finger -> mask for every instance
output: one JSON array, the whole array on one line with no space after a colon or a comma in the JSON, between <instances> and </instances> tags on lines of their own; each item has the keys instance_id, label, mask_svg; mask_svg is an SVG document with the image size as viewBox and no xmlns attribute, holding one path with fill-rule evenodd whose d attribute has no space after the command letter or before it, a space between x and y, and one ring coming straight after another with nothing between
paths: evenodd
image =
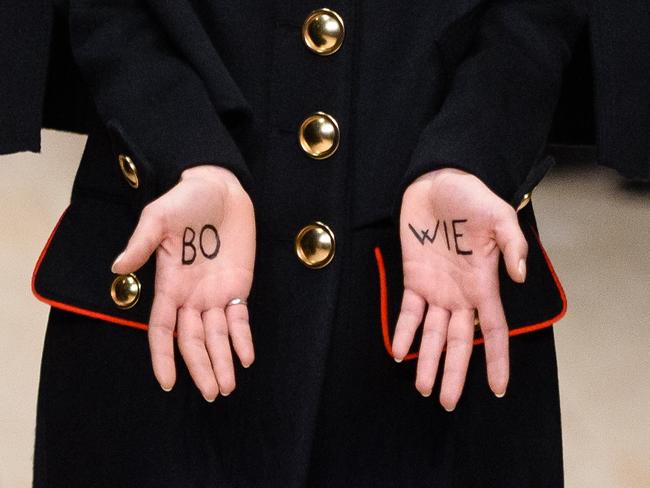
<instances>
[{"instance_id":1,"label":"finger","mask_svg":"<svg viewBox=\"0 0 650 488\"><path fill-rule=\"evenodd\" d=\"M154 207L145 207L140 216L138 223L131 236L124 251L118 256L111 267L111 272L119 274L125 274L135 271L144 265L161 242L163 234L163 227L160 216Z\"/></svg>"},{"instance_id":2,"label":"finger","mask_svg":"<svg viewBox=\"0 0 650 488\"><path fill-rule=\"evenodd\" d=\"M214 373L216 377L220 393L225 396L229 395L235 388L235 376L228 332L228 328L225 315L223 309L212 308L202 313L207 349Z\"/></svg>"},{"instance_id":3,"label":"finger","mask_svg":"<svg viewBox=\"0 0 650 488\"><path fill-rule=\"evenodd\" d=\"M421 343L418 356L416 379L416 388L422 395L426 397L430 396L434 385L440 359L446 341L450 315L449 311L433 305L429 306L423 326Z\"/></svg>"},{"instance_id":4,"label":"finger","mask_svg":"<svg viewBox=\"0 0 650 488\"><path fill-rule=\"evenodd\" d=\"M473 310L466 309L462 310L454 310L450 318L447 336L447 346L440 398L440 402L447 411L452 411L457 405L463 389L473 346L474 316Z\"/></svg>"},{"instance_id":5,"label":"finger","mask_svg":"<svg viewBox=\"0 0 650 488\"><path fill-rule=\"evenodd\" d=\"M401 307L396 326L392 346L392 353L395 360L399 363L407 355L413 341L416 332L422 321L426 302L422 297L407 287L404 291Z\"/></svg>"},{"instance_id":6,"label":"finger","mask_svg":"<svg viewBox=\"0 0 650 488\"><path fill-rule=\"evenodd\" d=\"M484 338L488 381L491 389L497 397L502 397L505 393L509 378L509 332L500 297L497 295L485 299L483 303L479 304L478 312L481 325L481 331Z\"/></svg>"},{"instance_id":7,"label":"finger","mask_svg":"<svg viewBox=\"0 0 650 488\"><path fill-rule=\"evenodd\" d=\"M503 254L506 268L511 279L516 282L523 283L526 276L526 261L528 250L528 245L519 225L515 211L511 211L497 223L495 231L497 244Z\"/></svg>"},{"instance_id":8,"label":"finger","mask_svg":"<svg viewBox=\"0 0 650 488\"><path fill-rule=\"evenodd\" d=\"M248 368L254 361L255 357L252 337L249 320L248 310L247 305L239 304L226 307L225 312L229 332L235 352L239 358L243 367Z\"/></svg>"},{"instance_id":9,"label":"finger","mask_svg":"<svg viewBox=\"0 0 650 488\"><path fill-rule=\"evenodd\" d=\"M210 402L215 400L219 392L217 382L208 353L206 349L204 329L201 317L199 310L181 307L178 312L178 324L177 329L178 345L192 378L206 400Z\"/></svg>"},{"instance_id":10,"label":"finger","mask_svg":"<svg viewBox=\"0 0 650 488\"><path fill-rule=\"evenodd\" d=\"M165 391L170 391L175 383L176 377L174 354L174 340L173 333L176 323L176 306L169 298L162 294L158 293L154 297L150 317L148 331L148 339L154 375L161 386Z\"/></svg>"}]
</instances>

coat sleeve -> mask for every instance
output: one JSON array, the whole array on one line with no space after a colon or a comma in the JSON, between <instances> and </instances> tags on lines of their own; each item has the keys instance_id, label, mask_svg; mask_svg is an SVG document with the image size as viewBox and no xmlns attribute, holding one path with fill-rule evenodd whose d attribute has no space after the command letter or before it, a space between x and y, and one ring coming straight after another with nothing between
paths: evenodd
<instances>
[{"instance_id":1,"label":"coat sleeve","mask_svg":"<svg viewBox=\"0 0 650 488\"><path fill-rule=\"evenodd\" d=\"M228 168L238 177L244 188L250 191L251 177L242 155L225 121L234 113L241 112L246 116L249 109L238 90L232 90L224 96L233 103L215 103L206 84L193 65L189 63L174 43L157 15L162 7L147 0L70 0L68 4L69 14L70 42L73 57L92 96L100 119L105 123L118 150L133 150L147 160L155 176L156 188L159 193L165 192L177 183L183 169L200 164L212 164ZM194 13L186 2L178 2L178 21L193 20ZM232 86L232 80L222 79L223 86ZM219 72L227 76L226 67L220 66ZM161 5L173 5L168 2L157 2Z\"/></svg>"},{"instance_id":2,"label":"coat sleeve","mask_svg":"<svg viewBox=\"0 0 650 488\"><path fill-rule=\"evenodd\" d=\"M48 63L49 40L52 26L52 11L50 2L43 0L24 0L20 1L0 0L0 155L23 151L40 152L40 134L42 115L42 107L45 91Z\"/></svg>"},{"instance_id":3,"label":"coat sleeve","mask_svg":"<svg viewBox=\"0 0 650 488\"><path fill-rule=\"evenodd\" d=\"M590 11L591 44L595 76L595 106L597 126L597 141L599 156L599 163L615 169L625 177L641 181L650 181L650 28L650 2L646 0L627 0L624 6L610 0L592 0Z\"/></svg>"},{"instance_id":4,"label":"coat sleeve","mask_svg":"<svg viewBox=\"0 0 650 488\"><path fill-rule=\"evenodd\" d=\"M448 92L439 110L423 129L400 188L399 200L408 185L420 175L444 167L453 167L474 174L499 196L513 205L543 177L554 160L542 157L560 90L563 69L570 59L572 47L585 22L582 6L572 3L580 0L489 0L476 22L475 35L471 46L449 78ZM394 212L399 215L400 202L396 202Z\"/></svg>"}]
</instances>

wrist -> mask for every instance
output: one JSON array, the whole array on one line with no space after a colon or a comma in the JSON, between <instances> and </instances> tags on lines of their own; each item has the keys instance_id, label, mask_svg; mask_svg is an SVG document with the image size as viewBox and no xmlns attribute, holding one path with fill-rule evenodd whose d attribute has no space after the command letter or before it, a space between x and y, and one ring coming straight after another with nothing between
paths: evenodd
<instances>
[{"instance_id":1,"label":"wrist","mask_svg":"<svg viewBox=\"0 0 650 488\"><path fill-rule=\"evenodd\" d=\"M232 171L220 166L213 164L200 164L202 165L193 166L183 170L180 176L180 181L184 181L190 179L198 178L202 180L214 180L232 187L232 185L241 186L237 178Z\"/></svg>"},{"instance_id":2,"label":"wrist","mask_svg":"<svg viewBox=\"0 0 650 488\"><path fill-rule=\"evenodd\" d=\"M457 176L470 175L470 173L465 172L465 171L450 167L444 167L434 170L430 171L421 175L412 182L415 183L424 182L433 183L437 181L442 178L446 178L450 176Z\"/></svg>"}]
</instances>

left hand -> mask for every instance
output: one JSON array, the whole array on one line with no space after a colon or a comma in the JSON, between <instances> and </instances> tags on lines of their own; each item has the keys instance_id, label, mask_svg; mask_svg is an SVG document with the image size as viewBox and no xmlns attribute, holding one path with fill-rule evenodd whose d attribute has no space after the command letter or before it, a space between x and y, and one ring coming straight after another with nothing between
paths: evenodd
<instances>
[{"instance_id":1,"label":"left hand","mask_svg":"<svg viewBox=\"0 0 650 488\"><path fill-rule=\"evenodd\" d=\"M461 395L473 346L475 309L478 313L484 339L489 387L497 397L505 394L509 376L508 329L499 293L498 261L503 252L508 275L516 282L524 282L526 272L527 242L519 226L515 210L495 194L478 178L460 170L445 168L422 175L408 187L403 196L400 219L400 233L403 261L404 293L391 350L396 361L401 361L409 351L414 335L424 318L417 368L416 387L422 395L429 396L433 388L442 352L446 345L446 354L439 402L448 412L454 409Z\"/></svg>"}]
</instances>

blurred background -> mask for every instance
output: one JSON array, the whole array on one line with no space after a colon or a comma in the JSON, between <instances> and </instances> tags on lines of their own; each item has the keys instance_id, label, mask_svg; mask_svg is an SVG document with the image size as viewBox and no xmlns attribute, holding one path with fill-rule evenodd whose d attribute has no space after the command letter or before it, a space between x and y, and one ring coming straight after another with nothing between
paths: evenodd
<instances>
[{"instance_id":1,"label":"blurred background","mask_svg":"<svg viewBox=\"0 0 650 488\"><path fill-rule=\"evenodd\" d=\"M589 164L590 149L551 147L562 163L557 165L536 189L533 198L543 242L568 295L568 315L555 326L560 378L566 484L567 488L650 488L650 374L650 190L648 185L624 180L612 170ZM2 205L0 211L0 269L4 270L0 288L3 332L0 351L0 488L26 488L31 486L36 402L42 346L49 307L33 298L29 281L35 262L61 212L65 209L86 138L78 134L43 130L41 154L27 153L0 157Z\"/></svg>"}]
</instances>

